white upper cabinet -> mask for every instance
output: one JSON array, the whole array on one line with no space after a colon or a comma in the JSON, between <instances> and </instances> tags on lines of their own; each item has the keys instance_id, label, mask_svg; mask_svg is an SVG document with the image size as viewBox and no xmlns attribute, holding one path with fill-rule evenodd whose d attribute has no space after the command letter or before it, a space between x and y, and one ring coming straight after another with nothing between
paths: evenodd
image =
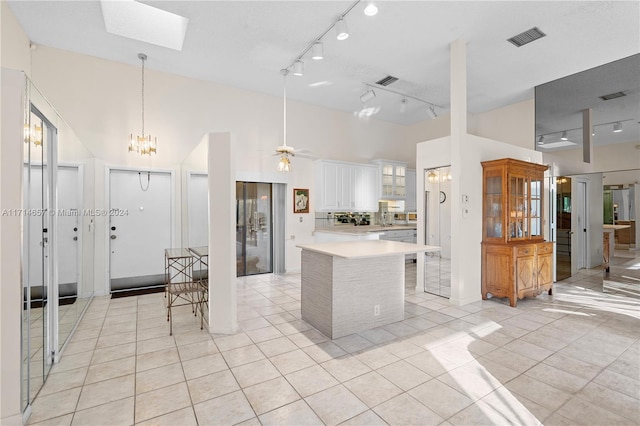
<instances>
[{"instance_id":1,"label":"white upper cabinet","mask_svg":"<svg viewBox=\"0 0 640 426\"><path fill-rule=\"evenodd\" d=\"M316 172L316 194L315 211L343 211L374 212L378 210L378 166L325 160L317 160L315 164Z\"/></svg>"},{"instance_id":2,"label":"white upper cabinet","mask_svg":"<svg viewBox=\"0 0 640 426\"><path fill-rule=\"evenodd\" d=\"M374 160L373 162L378 165L381 181L380 198L390 200L405 199L407 194L407 164L405 163L385 160Z\"/></svg>"},{"instance_id":3,"label":"white upper cabinet","mask_svg":"<svg viewBox=\"0 0 640 426\"><path fill-rule=\"evenodd\" d=\"M416 170L406 170L406 187L405 210L407 212L415 212L417 209L416 179Z\"/></svg>"}]
</instances>

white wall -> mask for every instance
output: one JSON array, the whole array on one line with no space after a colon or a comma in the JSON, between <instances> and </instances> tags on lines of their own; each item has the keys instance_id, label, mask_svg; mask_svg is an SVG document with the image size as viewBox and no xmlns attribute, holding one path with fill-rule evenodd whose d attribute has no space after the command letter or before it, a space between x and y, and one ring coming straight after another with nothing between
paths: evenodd
<instances>
[{"instance_id":1,"label":"white wall","mask_svg":"<svg viewBox=\"0 0 640 426\"><path fill-rule=\"evenodd\" d=\"M0 26L1 30L0 43L0 67L24 71L28 77L31 71L30 50L30 43L28 38L8 6L7 2L3 1L0 4Z\"/></svg>"},{"instance_id":2,"label":"white wall","mask_svg":"<svg viewBox=\"0 0 640 426\"><path fill-rule=\"evenodd\" d=\"M468 133L522 147L530 149L534 149L535 134L535 101L531 99L526 101L517 103L490 111L469 116L468 127Z\"/></svg>"},{"instance_id":3,"label":"white wall","mask_svg":"<svg viewBox=\"0 0 640 426\"><path fill-rule=\"evenodd\" d=\"M556 151L552 153L544 153L543 157L546 164L555 164L559 173L557 176L621 170L640 169L640 149L636 148L640 141L631 142L612 145L599 146L593 147L593 155L591 163L582 163L582 149L564 150Z\"/></svg>"},{"instance_id":4,"label":"white wall","mask_svg":"<svg viewBox=\"0 0 640 426\"><path fill-rule=\"evenodd\" d=\"M22 235L22 214L0 214L0 372L0 425L22 424L22 418L20 402L21 394L21 339L22 307L21 252L20 247ZM22 100L25 81L24 73L16 71L2 70L1 79L1 102L0 117L2 125L1 129L0 162L0 212L22 208L23 151L23 107Z\"/></svg>"}]
</instances>

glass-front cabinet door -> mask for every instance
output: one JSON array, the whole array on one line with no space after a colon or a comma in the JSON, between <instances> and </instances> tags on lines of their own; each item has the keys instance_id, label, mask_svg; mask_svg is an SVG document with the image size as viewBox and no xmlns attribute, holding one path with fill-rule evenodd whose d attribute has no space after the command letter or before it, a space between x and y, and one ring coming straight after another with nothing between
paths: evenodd
<instances>
[{"instance_id":1,"label":"glass-front cabinet door","mask_svg":"<svg viewBox=\"0 0 640 426\"><path fill-rule=\"evenodd\" d=\"M485 238L503 238L503 194L502 183L503 181L502 174L499 170L495 170L486 173L485 180L484 208Z\"/></svg>"},{"instance_id":2,"label":"glass-front cabinet door","mask_svg":"<svg viewBox=\"0 0 640 426\"><path fill-rule=\"evenodd\" d=\"M511 175L509 179L509 238L513 240L515 239L528 238L527 227L527 215L524 207L527 205L527 194L528 180L525 176Z\"/></svg>"},{"instance_id":3,"label":"glass-front cabinet door","mask_svg":"<svg viewBox=\"0 0 640 426\"><path fill-rule=\"evenodd\" d=\"M495 243L524 242L531 240L542 240L543 236L542 221L543 199L543 184L544 172L547 166L510 159L502 159L483 162L483 241Z\"/></svg>"}]
</instances>

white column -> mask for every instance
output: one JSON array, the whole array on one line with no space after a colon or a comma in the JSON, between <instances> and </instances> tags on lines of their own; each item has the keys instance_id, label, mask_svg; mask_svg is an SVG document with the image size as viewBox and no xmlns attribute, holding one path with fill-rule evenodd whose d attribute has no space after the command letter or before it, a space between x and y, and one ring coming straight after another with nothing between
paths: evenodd
<instances>
[{"instance_id":1,"label":"white column","mask_svg":"<svg viewBox=\"0 0 640 426\"><path fill-rule=\"evenodd\" d=\"M235 176L235 144L231 137L230 133L210 133L204 137L208 142L209 219L209 333L232 334L237 330L236 270L235 228L236 224L235 215L235 201L236 197Z\"/></svg>"},{"instance_id":2,"label":"white column","mask_svg":"<svg viewBox=\"0 0 640 426\"><path fill-rule=\"evenodd\" d=\"M473 250L467 252L470 234L465 222L465 214L462 209L468 209L467 205L462 205L461 200L465 180L471 178L466 170L463 155L467 133L467 80L466 57L466 42L462 40L455 40L450 45L450 106L451 157L452 176L451 187L451 292L450 303L457 305L468 303L472 291L468 288L477 285L477 297L480 298L480 273L474 279L464 272L477 260L469 258L474 254ZM481 197L480 193L467 195ZM477 259L479 265L480 259Z\"/></svg>"},{"instance_id":3,"label":"white column","mask_svg":"<svg viewBox=\"0 0 640 426\"><path fill-rule=\"evenodd\" d=\"M2 68L1 75L2 94L1 103L1 119L2 123L0 153L0 331L0 425L22 425L21 394L21 328L22 318L21 244L22 218L21 214L1 214L4 210L20 209L22 205L23 147L23 110L22 98L25 82L24 73Z\"/></svg>"},{"instance_id":4,"label":"white column","mask_svg":"<svg viewBox=\"0 0 640 426\"><path fill-rule=\"evenodd\" d=\"M583 133L582 137L583 143L583 162L587 163L591 163L591 158L593 157L592 134L593 125L592 122L592 108L587 109L583 110L583 124L582 129Z\"/></svg>"}]
</instances>

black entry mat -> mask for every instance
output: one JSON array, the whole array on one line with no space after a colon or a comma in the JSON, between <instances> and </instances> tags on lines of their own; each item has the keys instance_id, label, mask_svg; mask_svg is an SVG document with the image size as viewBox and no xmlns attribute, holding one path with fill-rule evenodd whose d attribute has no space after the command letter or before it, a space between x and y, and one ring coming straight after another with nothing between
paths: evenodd
<instances>
[{"instance_id":1,"label":"black entry mat","mask_svg":"<svg viewBox=\"0 0 640 426\"><path fill-rule=\"evenodd\" d=\"M160 287L156 287L139 289L135 289L115 292L110 294L112 299L126 297L134 296L138 296L148 294L163 292L164 290L164 286Z\"/></svg>"}]
</instances>

